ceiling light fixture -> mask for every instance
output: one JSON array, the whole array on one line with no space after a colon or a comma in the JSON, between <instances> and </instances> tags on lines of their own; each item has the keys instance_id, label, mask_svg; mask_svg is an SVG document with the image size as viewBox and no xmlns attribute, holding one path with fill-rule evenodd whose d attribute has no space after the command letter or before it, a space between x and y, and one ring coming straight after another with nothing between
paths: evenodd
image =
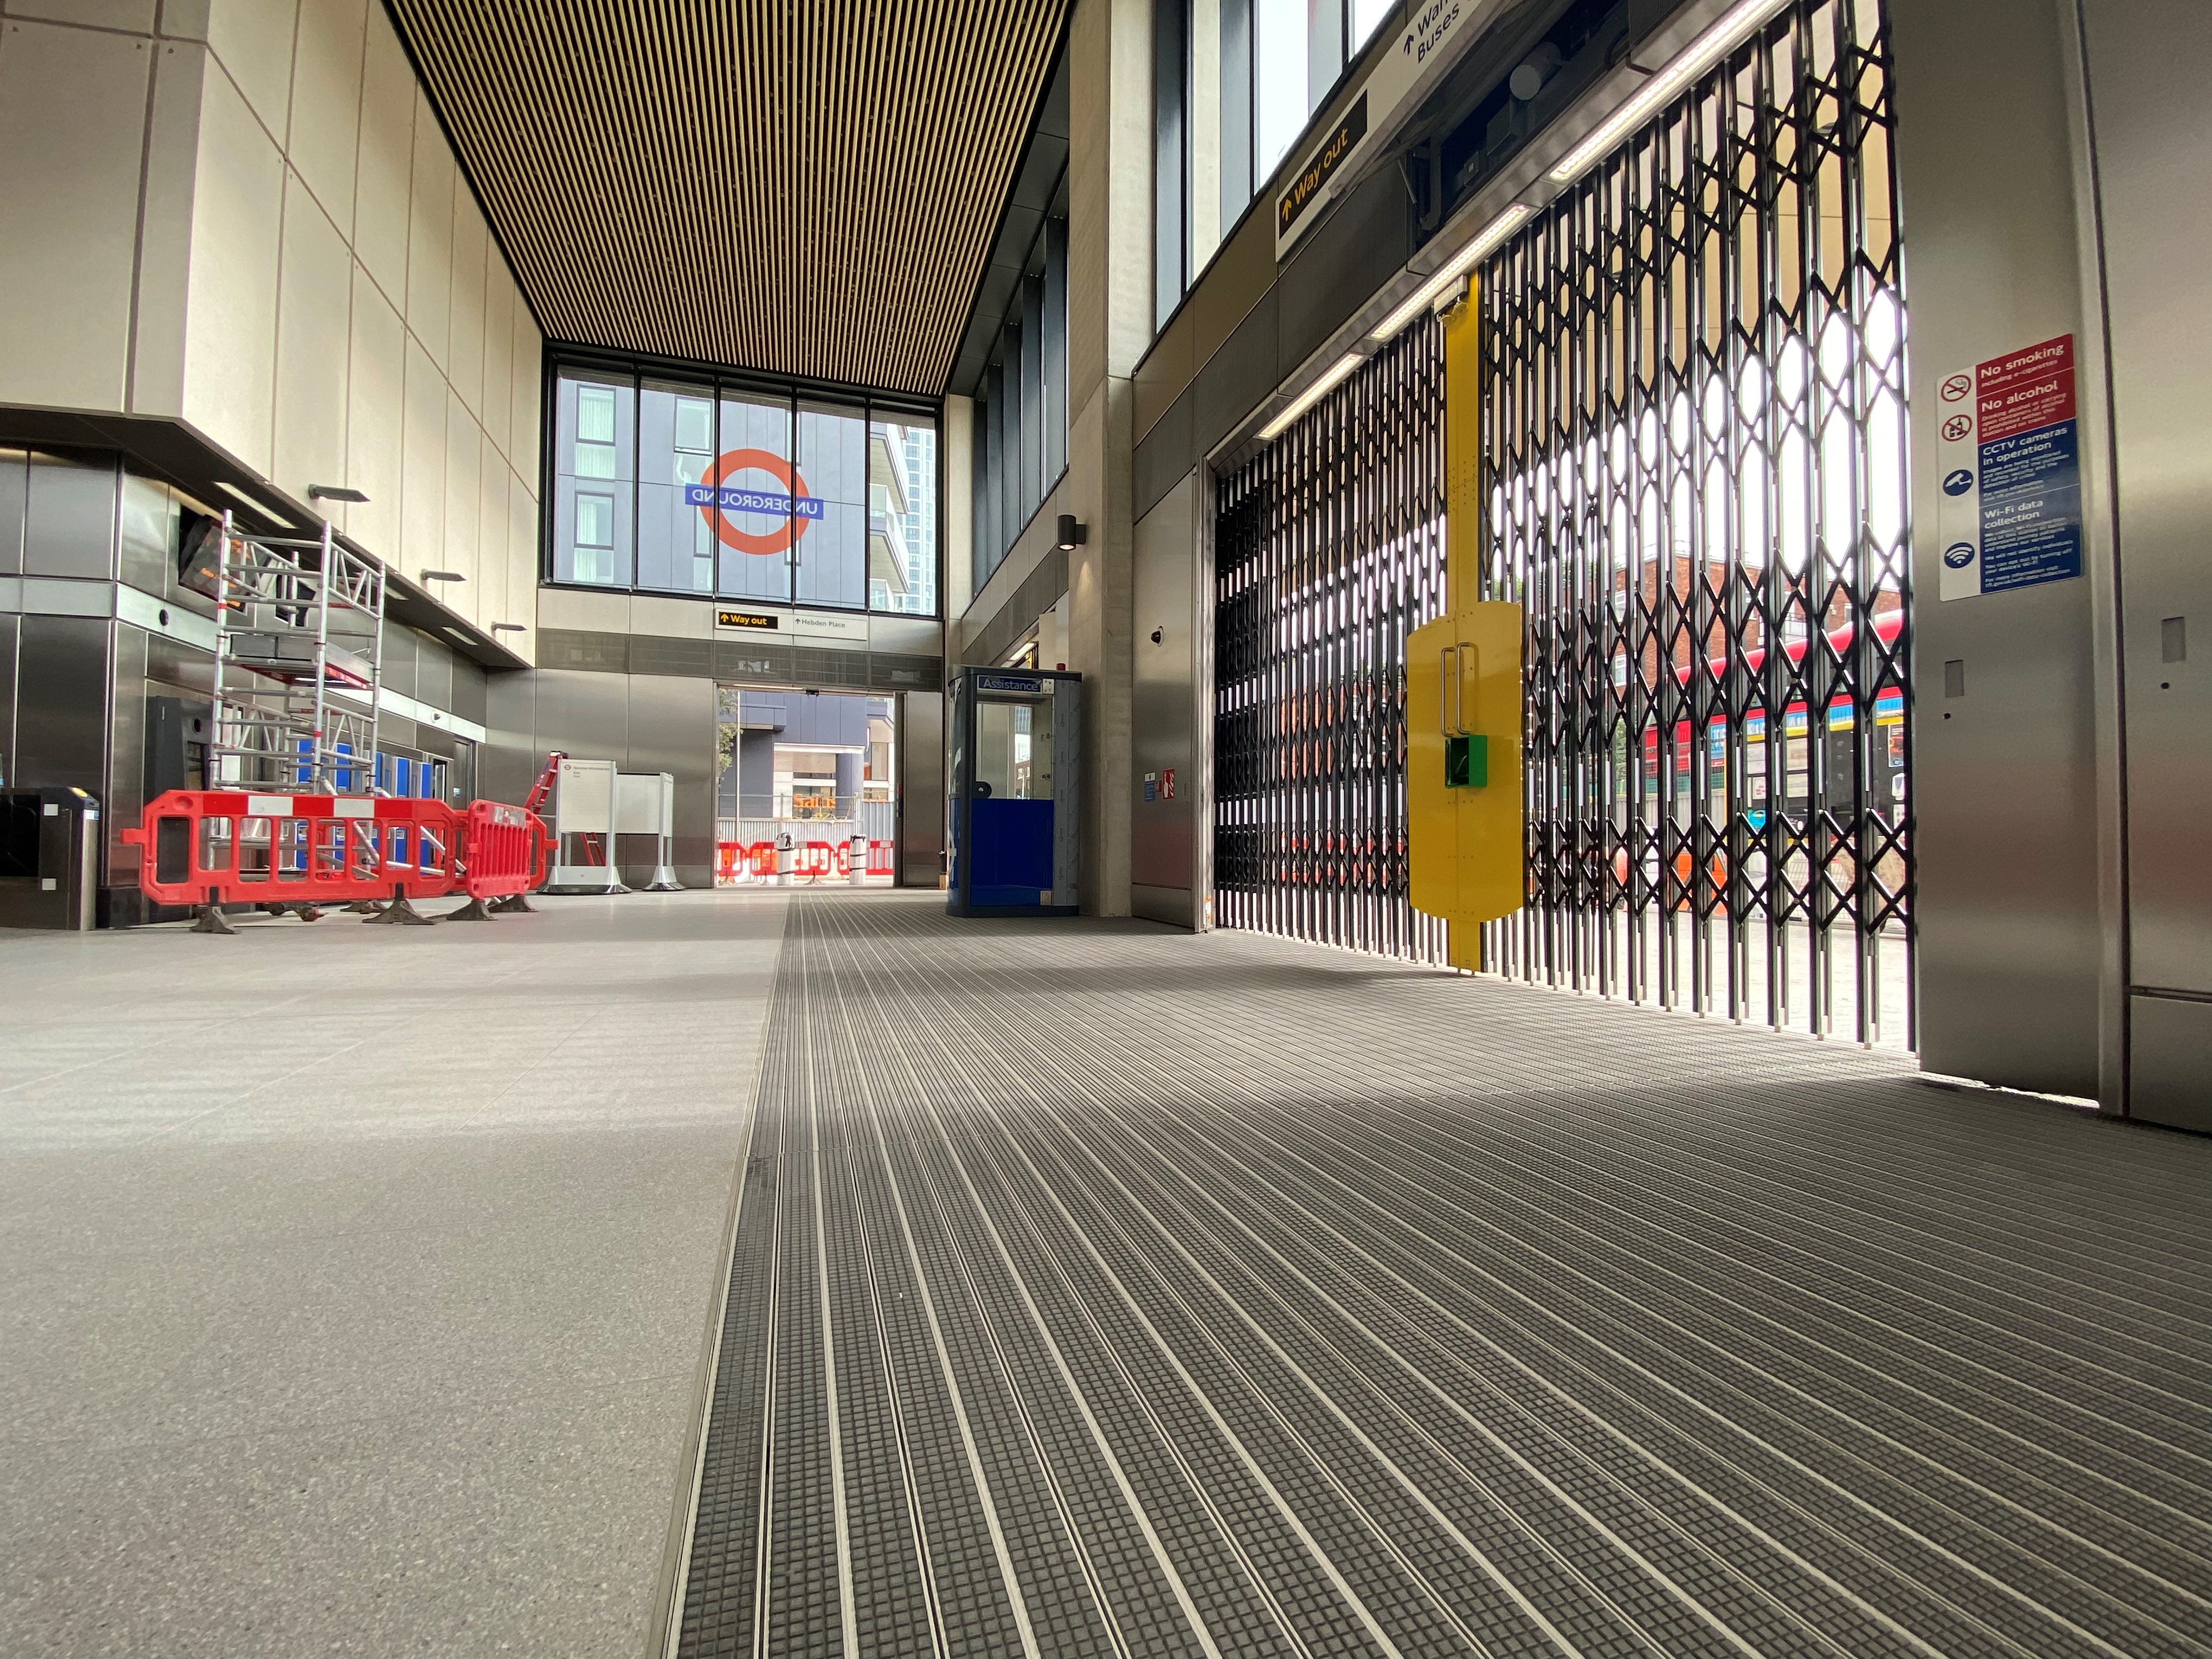
<instances>
[{"instance_id":1,"label":"ceiling light fixture","mask_svg":"<svg viewBox=\"0 0 2212 1659\"><path fill-rule=\"evenodd\" d=\"M1495 248L1535 210L1524 203L1512 202L1377 327L1374 337L1378 342L1392 338L1423 312L1429 309L1456 282L1462 280L1476 264Z\"/></svg>"},{"instance_id":2,"label":"ceiling light fixture","mask_svg":"<svg viewBox=\"0 0 2212 1659\"><path fill-rule=\"evenodd\" d=\"M218 481L217 488L245 505L279 529L290 530L297 527L293 523L240 488L228 482Z\"/></svg>"},{"instance_id":3,"label":"ceiling light fixture","mask_svg":"<svg viewBox=\"0 0 2212 1659\"><path fill-rule=\"evenodd\" d=\"M1560 161L1548 174L1554 184L1568 185L1607 153L1626 134L1779 9L1787 0L1742 0L1664 67L1653 74L1642 88Z\"/></svg>"},{"instance_id":4,"label":"ceiling light fixture","mask_svg":"<svg viewBox=\"0 0 2212 1659\"><path fill-rule=\"evenodd\" d=\"M1261 428L1259 436L1262 441L1272 441L1358 368L1364 360L1357 352L1346 354L1311 386L1294 398L1291 404Z\"/></svg>"}]
</instances>

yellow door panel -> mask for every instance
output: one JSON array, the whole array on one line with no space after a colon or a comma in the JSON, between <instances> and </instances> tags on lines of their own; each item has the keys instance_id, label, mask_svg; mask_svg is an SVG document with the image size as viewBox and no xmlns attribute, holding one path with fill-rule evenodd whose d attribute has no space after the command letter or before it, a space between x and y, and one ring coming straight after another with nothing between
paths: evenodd
<instances>
[{"instance_id":1,"label":"yellow door panel","mask_svg":"<svg viewBox=\"0 0 2212 1659\"><path fill-rule=\"evenodd\" d=\"M1471 779L1479 771L1483 781L1452 789L1457 810L1458 890L1450 920L1465 922L1493 920L1520 908L1525 899L1525 848L1522 760L1522 607L1511 603L1480 601L1452 618L1462 637L1461 659L1479 664L1462 716L1471 751L1467 769Z\"/></svg>"},{"instance_id":2,"label":"yellow door panel","mask_svg":"<svg viewBox=\"0 0 2212 1659\"><path fill-rule=\"evenodd\" d=\"M1478 923L1512 914L1525 900L1525 836L1522 799L1522 613L1517 604L1476 599L1482 554L1481 439L1480 418L1481 319L1473 292L1445 318L1447 615L1412 633L1407 642L1407 781L1410 898L1416 908L1451 922L1449 951L1455 966L1480 967Z\"/></svg>"},{"instance_id":3,"label":"yellow door panel","mask_svg":"<svg viewBox=\"0 0 2212 1659\"><path fill-rule=\"evenodd\" d=\"M1447 787L1447 738L1443 723L1445 690L1444 665L1460 640L1457 620L1445 617L1425 625L1409 635L1407 646L1407 775L1409 898L1415 908L1429 915L1449 916L1456 905L1459 885L1458 796L1463 792Z\"/></svg>"}]
</instances>

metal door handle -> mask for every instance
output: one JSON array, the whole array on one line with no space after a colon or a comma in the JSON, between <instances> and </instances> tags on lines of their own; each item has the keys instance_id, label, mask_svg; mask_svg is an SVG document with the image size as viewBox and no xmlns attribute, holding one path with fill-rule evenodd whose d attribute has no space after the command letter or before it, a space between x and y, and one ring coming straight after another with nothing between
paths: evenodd
<instances>
[{"instance_id":1,"label":"metal door handle","mask_svg":"<svg viewBox=\"0 0 2212 1659\"><path fill-rule=\"evenodd\" d=\"M1440 667L1443 684L1440 689L1440 723L1443 734L1448 737L1462 737L1471 735L1467 724L1464 678L1467 665L1464 653L1475 650L1472 645L1463 642L1443 648Z\"/></svg>"}]
</instances>

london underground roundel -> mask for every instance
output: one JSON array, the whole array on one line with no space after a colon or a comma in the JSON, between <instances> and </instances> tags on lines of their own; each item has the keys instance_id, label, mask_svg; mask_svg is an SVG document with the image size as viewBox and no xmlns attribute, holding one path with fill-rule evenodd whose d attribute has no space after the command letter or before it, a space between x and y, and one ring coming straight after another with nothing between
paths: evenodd
<instances>
[{"instance_id":1,"label":"london underground roundel","mask_svg":"<svg viewBox=\"0 0 2212 1659\"><path fill-rule=\"evenodd\" d=\"M722 544L742 554L769 556L788 551L823 514L823 501L808 492L805 481L790 461L767 450L748 447L723 452L705 471L698 483L686 487L686 501L697 507ZM748 475L766 474L775 484L758 488ZM738 520L753 526L773 520L772 528L741 528Z\"/></svg>"}]
</instances>

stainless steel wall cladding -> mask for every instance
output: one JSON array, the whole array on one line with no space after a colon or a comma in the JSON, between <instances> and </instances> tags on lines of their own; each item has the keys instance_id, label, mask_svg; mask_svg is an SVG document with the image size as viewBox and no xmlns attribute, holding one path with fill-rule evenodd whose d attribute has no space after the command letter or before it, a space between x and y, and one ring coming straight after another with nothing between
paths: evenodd
<instances>
[{"instance_id":1,"label":"stainless steel wall cladding","mask_svg":"<svg viewBox=\"0 0 2212 1659\"><path fill-rule=\"evenodd\" d=\"M1486 594L1528 607L1530 903L1485 933L1490 966L1535 981L1893 1045L1911 1042L1909 629L1904 322L1884 17L1876 0L1796 0L1536 216L1484 271ZM1217 886L1222 922L1435 961L1442 933L1404 904L1401 642L1442 600L1441 336L1425 322L1402 336L1219 489L1217 533Z\"/></svg>"},{"instance_id":2,"label":"stainless steel wall cladding","mask_svg":"<svg viewBox=\"0 0 2212 1659\"><path fill-rule=\"evenodd\" d=\"M1426 318L1399 337L1261 454L1218 484L1215 540L1215 884L1217 922L1430 962L1444 959L1443 925L1413 910L1406 899L1402 646L1407 633L1439 613L1443 599L1443 331Z\"/></svg>"}]
</instances>

